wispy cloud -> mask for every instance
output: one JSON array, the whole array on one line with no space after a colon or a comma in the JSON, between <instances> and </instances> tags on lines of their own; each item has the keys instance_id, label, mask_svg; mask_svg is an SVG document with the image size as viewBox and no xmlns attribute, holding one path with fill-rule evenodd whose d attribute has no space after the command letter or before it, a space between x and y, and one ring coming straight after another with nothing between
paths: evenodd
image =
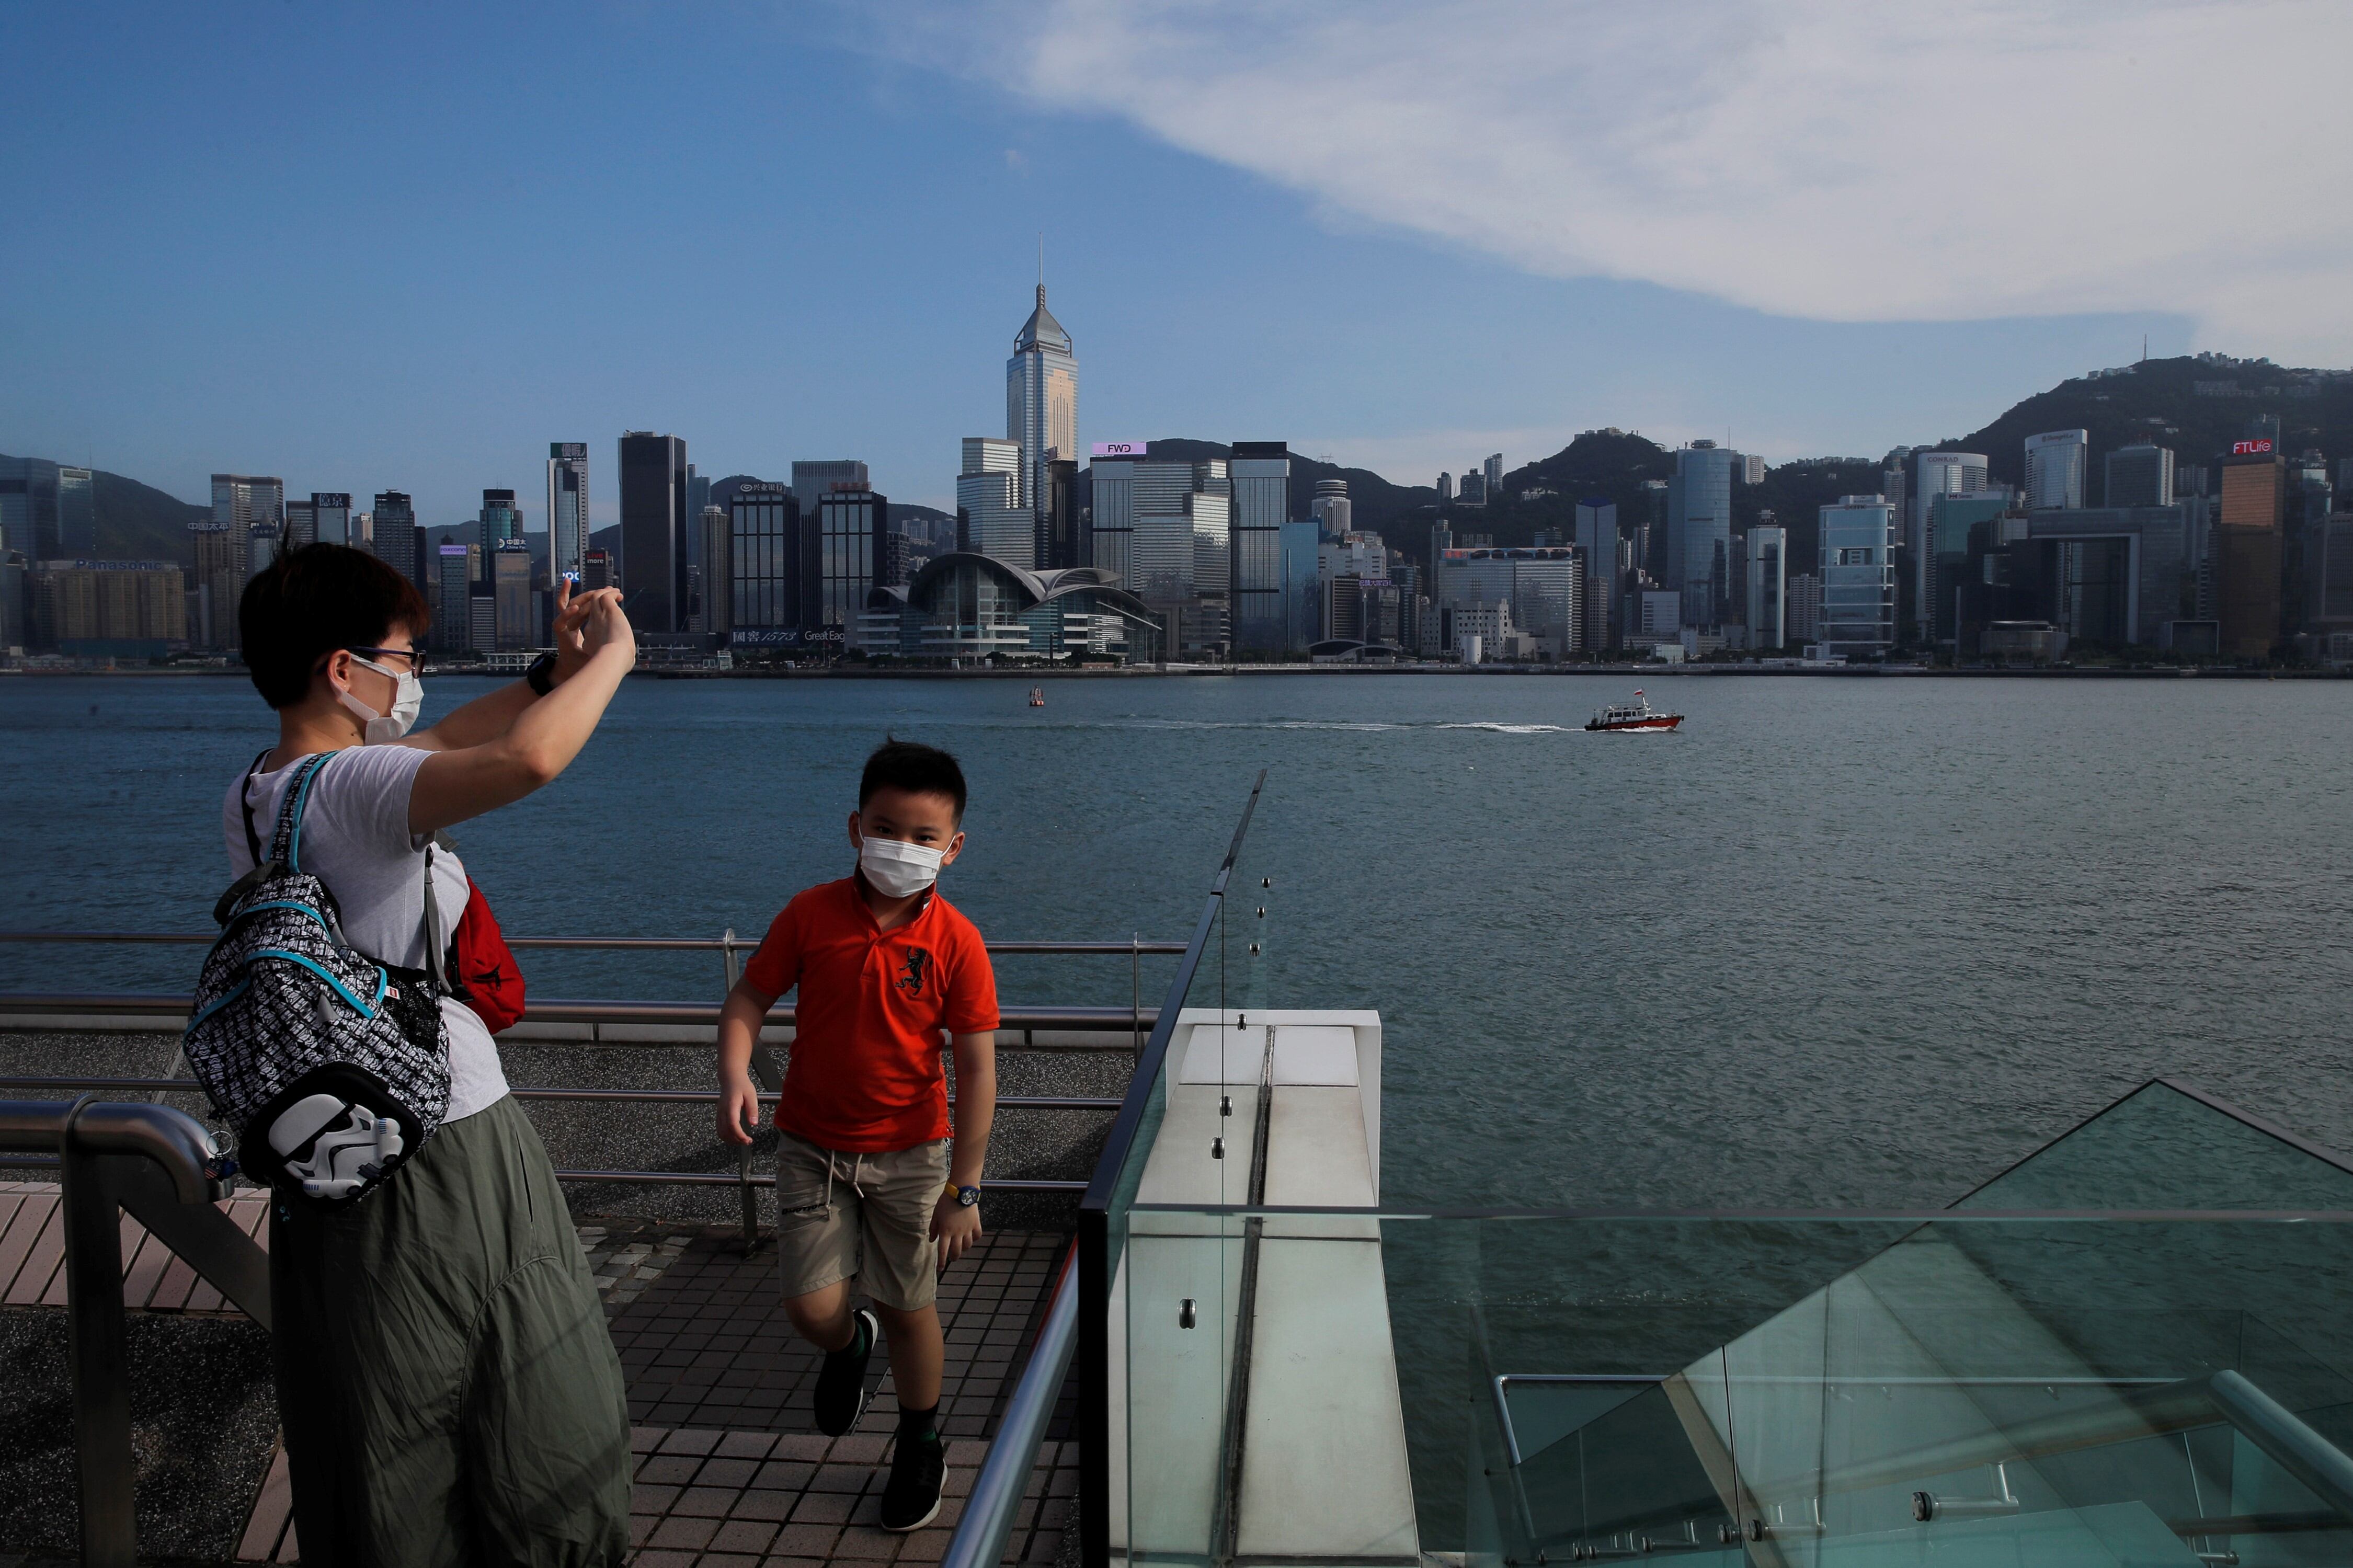
<instances>
[{"instance_id":1,"label":"wispy cloud","mask_svg":"<svg viewBox=\"0 0 2353 1568\"><path fill-rule=\"evenodd\" d=\"M2179 311L2211 345L2339 363L2352 360L2353 100L2342 81L2353 47L2353 8L2337 0L2116 4L2110 0L1951 0L1934 5L1843 0L1359 0L1344 5L1254 0L1054 0L1023 5L906 1L858 12L845 24L863 48L988 82L1046 110L1118 117L1172 144L1293 188L1335 217L1395 225L1500 257L1536 273L1649 280L1788 316L1836 321L1950 320L2108 310Z\"/></svg>"}]
</instances>

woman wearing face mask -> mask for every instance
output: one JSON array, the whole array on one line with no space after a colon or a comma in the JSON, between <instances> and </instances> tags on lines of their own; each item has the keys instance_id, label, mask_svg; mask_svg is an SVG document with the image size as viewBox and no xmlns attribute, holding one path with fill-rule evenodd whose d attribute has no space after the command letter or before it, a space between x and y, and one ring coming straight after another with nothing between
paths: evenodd
<instances>
[{"instance_id":1,"label":"woman wearing face mask","mask_svg":"<svg viewBox=\"0 0 2353 1568\"><path fill-rule=\"evenodd\" d=\"M270 1240L274 1364L300 1536L306 1558L343 1565L486 1561L619 1565L628 1553L628 1437L623 1379L550 1161L508 1090L490 1032L461 1001L443 998L451 1087L445 1118L430 1141L385 1185L345 1208L274 1204ZM558 598L554 652L516 680L417 732L431 614L413 584L366 552L322 543L287 552L248 584L238 608L244 660L280 722L279 742L228 788L223 821L232 869L241 876L263 851L287 787L306 756L337 752L314 779L301 822L301 863L334 894L346 942L381 963L420 971L428 966L425 877L445 921L467 906L468 877L455 853L427 849L437 831L519 799L554 780L581 750L634 660L634 638L613 590Z\"/></svg>"}]
</instances>

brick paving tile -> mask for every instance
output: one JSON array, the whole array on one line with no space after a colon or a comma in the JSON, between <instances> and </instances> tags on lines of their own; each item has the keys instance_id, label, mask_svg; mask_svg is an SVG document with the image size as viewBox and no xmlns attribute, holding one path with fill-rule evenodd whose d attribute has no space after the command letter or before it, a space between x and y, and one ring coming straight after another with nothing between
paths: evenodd
<instances>
[{"instance_id":1,"label":"brick paving tile","mask_svg":"<svg viewBox=\"0 0 2353 1568\"><path fill-rule=\"evenodd\" d=\"M658 1428L636 1426L631 1431L631 1453L638 1455L653 1452L665 1434Z\"/></svg>"},{"instance_id":2,"label":"brick paving tile","mask_svg":"<svg viewBox=\"0 0 2353 1568\"><path fill-rule=\"evenodd\" d=\"M978 1467L986 1460L988 1446L986 1442L965 1440L951 1442L947 1445L946 1463L952 1467Z\"/></svg>"},{"instance_id":3,"label":"brick paving tile","mask_svg":"<svg viewBox=\"0 0 2353 1568\"><path fill-rule=\"evenodd\" d=\"M758 1568L761 1559L754 1555L736 1553L707 1552L699 1559L697 1568Z\"/></svg>"},{"instance_id":4,"label":"brick paving tile","mask_svg":"<svg viewBox=\"0 0 2353 1568\"><path fill-rule=\"evenodd\" d=\"M757 1555L764 1552L778 1532L778 1523L740 1519L723 1524L708 1544L712 1552L741 1552Z\"/></svg>"},{"instance_id":5,"label":"brick paving tile","mask_svg":"<svg viewBox=\"0 0 2353 1568\"><path fill-rule=\"evenodd\" d=\"M681 1486L691 1482L703 1461L691 1455L658 1455L647 1456L639 1462L636 1479L641 1482L670 1486Z\"/></svg>"},{"instance_id":6,"label":"brick paving tile","mask_svg":"<svg viewBox=\"0 0 2353 1568\"><path fill-rule=\"evenodd\" d=\"M927 1528L910 1534L902 1547L898 1560L902 1563L936 1563L943 1560L953 1535L953 1531L938 1528Z\"/></svg>"},{"instance_id":7,"label":"brick paving tile","mask_svg":"<svg viewBox=\"0 0 2353 1568\"><path fill-rule=\"evenodd\" d=\"M856 1493L863 1489L871 1474L871 1467L828 1463L819 1468L810 1482L812 1490Z\"/></svg>"},{"instance_id":8,"label":"brick paving tile","mask_svg":"<svg viewBox=\"0 0 2353 1568\"><path fill-rule=\"evenodd\" d=\"M794 1508L791 1516L795 1521L841 1524L849 1521L859 1500L857 1494L844 1493L809 1492L802 1495Z\"/></svg>"},{"instance_id":9,"label":"brick paving tile","mask_svg":"<svg viewBox=\"0 0 2353 1568\"><path fill-rule=\"evenodd\" d=\"M632 1511L653 1514L666 1513L681 1489L676 1486L652 1485L640 1482L632 1486Z\"/></svg>"},{"instance_id":10,"label":"brick paving tile","mask_svg":"<svg viewBox=\"0 0 2353 1568\"><path fill-rule=\"evenodd\" d=\"M715 1520L690 1518L674 1515L662 1521L650 1539L649 1544L656 1549L701 1551L719 1526Z\"/></svg>"},{"instance_id":11,"label":"brick paving tile","mask_svg":"<svg viewBox=\"0 0 2353 1568\"><path fill-rule=\"evenodd\" d=\"M711 1519L725 1518L739 1493L733 1489L695 1487L687 1489L670 1507L672 1517L686 1516Z\"/></svg>"},{"instance_id":12,"label":"brick paving tile","mask_svg":"<svg viewBox=\"0 0 2353 1568\"><path fill-rule=\"evenodd\" d=\"M731 1509L731 1517L780 1521L789 1517L801 1494L796 1490L752 1489L740 1495Z\"/></svg>"},{"instance_id":13,"label":"brick paving tile","mask_svg":"<svg viewBox=\"0 0 2353 1568\"><path fill-rule=\"evenodd\" d=\"M823 1568L824 1559L772 1555L765 1560L763 1568Z\"/></svg>"},{"instance_id":14,"label":"brick paving tile","mask_svg":"<svg viewBox=\"0 0 2353 1568\"><path fill-rule=\"evenodd\" d=\"M695 1561L695 1553L690 1551L642 1551L633 1560L632 1568L691 1568Z\"/></svg>"},{"instance_id":15,"label":"brick paving tile","mask_svg":"<svg viewBox=\"0 0 2353 1568\"><path fill-rule=\"evenodd\" d=\"M777 1553L824 1559L830 1556L840 1531L839 1525L813 1523L804 1524L786 1524L772 1544Z\"/></svg>"},{"instance_id":16,"label":"brick paving tile","mask_svg":"<svg viewBox=\"0 0 2353 1568\"><path fill-rule=\"evenodd\" d=\"M658 1516L632 1515L629 1523L629 1541L632 1550L643 1547L660 1521Z\"/></svg>"},{"instance_id":17,"label":"brick paving tile","mask_svg":"<svg viewBox=\"0 0 2353 1568\"><path fill-rule=\"evenodd\" d=\"M760 1466L750 1485L766 1489L799 1490L806 1489L817 1468L813 1463L803 1461L786 1461L772 1459Z\"/></svg>"},{"instance_id":18,"label":"brick paving tile","mask_svg":"<svg viewBox=\"0 0 2353 1568\"><path fill-rule=\"evenodd\" d=\"M748 1485L760 1468L758 1461L749 1458L713 1458L705 1461L694 1479L699 1486L714 1486L739 1489Z\"/></svg>"},{"instance_id":19,"label":"brick paving tile","mask_svg":"<svg viewBox=\"0 0 2353 1568\"><path fill-rule=\"evenodd\" d=\"M707 1456L714 1449L723 1435L720 1431L683 1428L671 1431L663 1443L661 1451L668 1454Z\"/></svg>"},{"instance_id":20,"label":"brick paving tile","mask_svg":"<svg viewBox=\"0 0 2353 1568\"><path fill-rule=\"evenodd\" d=\"M885 1439L861 1435L852 1435L836 1440L830 1458L840 1463L870 1465L880 1463L884 1457L886 1447Z\"/></svg>"},{"instance_id":21,"label":"brick paving tile","mask_svg":"<svg viewBox=\"0 0 2353 1568\"><path fill-rule=\"evenodd\" d=\"M772 1455L772 1458L814 1461L824 1458L832 1440L820 1435L809 1434L786 1434L778 1438Z\"/></svg>"},{"instance_id":22,"label":"brick paving tile","mask_svg":"<svg viewBox=\"0 0 2353 1568\"><path fill-rule=\"evenodd\" d=\"M1034 1564L1053 1563L1059 1560L1060 1546L1060 1536L1059 1531L1042 1531L1032 1537L1029 1546L1023 1555L1022 1562Z\"/></svg>"},{"instance_id":23,"label":"brick paving tile","mask_svg":"<svg viewBox=\"0 0 2353 1568\"><path fill-rule=\"evenodd\" d=\"M1051 1497L1065 1498L1076 1496L1079 1486L1079 1476L1077 1470L1058 1468L1052 1474L1049 1482L1048 1495Z\"/></svg>"},{"instance_id":24,"label":"brick paving tile","mask_svg":"<svg viewBox=\"0 0 2353 1568\"><path fill-rule=\"evenodd\" d=\"M899 1536L871 1526L853 1526L844 1531L831 1552L834 1559L888 1562L893 1560L902 1542Z\"/></svg>"},{"instance_id":25,"label":"brick paving tile","mask_svg":"<svg viewBox=\"0 0 2353 1568\"><path fill-rule=\"evenodd\" d=\"M944 1496L961 1497L969 1495L976 1479L977 1470L970 1468L951 1468L945 1471L943 1488Z\"/></svg>"},{"instance_id":26,"label":"brick paving tile","mask_svg":"<svg viewBox=\"0 0 2353 1568\"><path fill-rule=\"evenodd\" d=\"M1060 1530L1067 1523L1071 1505L1068 1499L1050 1498L1043 1502L1038 1513L1037 1523L1041 1530Z\"/></svg>"}]
</instances>

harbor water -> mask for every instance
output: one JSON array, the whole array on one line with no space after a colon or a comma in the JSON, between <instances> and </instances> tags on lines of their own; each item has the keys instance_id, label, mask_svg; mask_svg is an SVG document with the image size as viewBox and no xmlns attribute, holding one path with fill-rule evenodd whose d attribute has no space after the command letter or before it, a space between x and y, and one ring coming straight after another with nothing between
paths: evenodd
<instances>
[{"instance_id":1,"label":"harbor water","mask_svg":"<svg viewBox=\"0 0 2353 1568\"><path fill-rule=\"evenodd\" d=\"M1270 778L1244 863L1251 900L1269 908L1252 990L1277 1005L1377 1007L1385 1029L1384 1198L1392 1205L1847 1205L1944 1204L2152 1075L2177 1074L2328 1145L2353 1148L2346 999L2353 994L2353 687L2324 682L1658 678L1650 696L1689 715L1674 734L1588 735L1590 711L1631 694L1625 677L1271 676L1044 680L1045 707L1029 706L1029 680L631 680L582 760L548 791L456 833L466 862L515 935L755 935L793 890L849 870L845 825L863 754L888 733L955 750L972 781L968 847L942 886L992 937L1185 937L1257 771ZM241 679L116 677L0 681L0 801L11 853L0 873L9 927L201 931L226 879L222 791L275 734L267 710ZM187 989L195 951L0 946L0 990ZM532 954L526 973L540 995L708 999L721 980L714 956ZM1006 959L1001 989L1010 1001L1127 1003L1125 959ZM428 680L427 720L488 686L439 676ZM1147 1003L1171 973L1165 957L1143 965Z\"/></svg>"}]
</instances>

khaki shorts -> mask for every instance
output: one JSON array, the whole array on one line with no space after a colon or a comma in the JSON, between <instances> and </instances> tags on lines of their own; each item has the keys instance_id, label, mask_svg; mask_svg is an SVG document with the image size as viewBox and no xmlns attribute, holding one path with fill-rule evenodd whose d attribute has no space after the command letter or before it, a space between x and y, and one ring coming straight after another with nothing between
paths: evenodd
<instances>
[{"instance_id":1,"label":"khaki shorts","mask_svg":"<svg viewBox=\"0 0 2353 1568\"><path fill-rule=\"evenodd\" d=\"M882 1154L832 1152L781 1131L777 1155L778 1245L782 1294L789 1300L855 1278L873 1302L909 1312L934 1304L937 1281L936 1243L931 1234L933 1218L949 1172L949 1142L944 1139Z\"/></svg>"}]
</instances>

